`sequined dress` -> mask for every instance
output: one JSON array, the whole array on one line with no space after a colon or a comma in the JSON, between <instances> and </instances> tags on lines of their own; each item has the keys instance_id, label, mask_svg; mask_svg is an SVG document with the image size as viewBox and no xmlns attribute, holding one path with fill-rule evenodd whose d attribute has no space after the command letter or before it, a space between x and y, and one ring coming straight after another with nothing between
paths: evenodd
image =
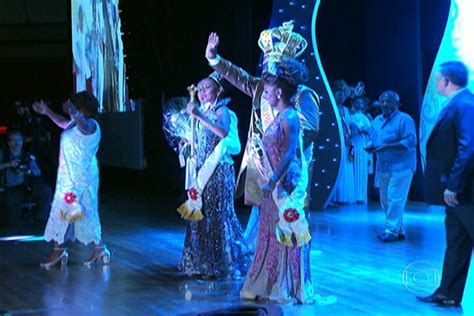
<instances>
[{"instance_id":1,"label":"sequined dress","mask_svg":"<svg viewBox=\"0 0 474 316\"><path fill-rule=\"evenodd\" d=\"M247 299L267 299L281 303L314 303L314 295L309 264L310 248L308 244L298 248L285 246L277 241L275 232L278 221L278 209L272 197L264 198L260 206L260 222L255 257L250 268L241 292L241 297ZM284 154L285 138L281 122L282 117L291 110L286 110L273 121L264 134L263 141L264 149L274 170L278 165ZM301 173L301 166L296 159L291 162L283 177L283 186L287 191L295 188L298 177Z\"/></svg>"},{"instance_id":2,"label":"sequined dress","mask_svg":"<svg viewBox=\"0 0 474 316\"><path fill-rule=\"evenodd\" d=\"M188 274L222 278L238 278L245 275L251 260L249 252L243 241L243 231L234 211L234 201L235 177L233 161L230 155L225 153L208 182L203 192L203 210L204 220L187 222L184 244L181 261L179 267ZM212 153L220 138L197 120L196 128L197 144L196 148L197 160L197 170L201 167L208 156ZM215 108L209 110L207 116L213 123L217 120Z\"/></svg>"}]
</instances>

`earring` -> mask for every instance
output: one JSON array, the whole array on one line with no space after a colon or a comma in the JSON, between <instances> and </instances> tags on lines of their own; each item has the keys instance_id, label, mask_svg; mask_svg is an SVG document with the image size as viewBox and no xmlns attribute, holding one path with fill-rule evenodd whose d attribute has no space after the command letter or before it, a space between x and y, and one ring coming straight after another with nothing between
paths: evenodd
<instances>
[{"instance_id":1,"label":"earring","mask_svg":"<svg viewBox=\"0 0 474 316\"><path fill-rule=\"evenodd\" d=\"M277 95L277 99L280 100L281 98L281 96L279 95Z\"/></svg>"}]
</instances>

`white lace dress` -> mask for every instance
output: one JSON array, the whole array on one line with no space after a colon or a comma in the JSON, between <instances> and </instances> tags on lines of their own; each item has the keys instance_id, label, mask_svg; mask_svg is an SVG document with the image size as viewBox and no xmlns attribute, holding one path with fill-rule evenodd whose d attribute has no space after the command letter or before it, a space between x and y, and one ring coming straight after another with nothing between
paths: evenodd
<instances>
[{"instance_id":1,"label":"white lace dress","mask_svg":"<svg viewBox=\"0 0 474 316\"><path fill-rule=\"evenodd\" d=\"M49 217L44 236L46 241L53 240L61 244L69 240L77 240L86 245L92 242L98 244L101 240L101 228L98 211L98 197L99 175L98 165L96 155L98 148L101 135L100 128L97 122L94 121L97 127L95 132L90 135L84 135L73 123L61 133L59 160L56 188ZM73 224L63 219L59 207L62 203L64 196L67 192L72 192L77 196L77 200L82 206L84 217Z\"/></svg>"}]
</instances>

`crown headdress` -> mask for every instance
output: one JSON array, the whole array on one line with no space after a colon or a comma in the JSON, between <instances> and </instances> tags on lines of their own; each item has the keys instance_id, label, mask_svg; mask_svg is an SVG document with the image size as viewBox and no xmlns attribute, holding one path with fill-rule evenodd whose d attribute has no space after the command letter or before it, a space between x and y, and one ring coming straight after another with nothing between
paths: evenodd
<instances>
[{"instance_id":1,"label":"crown headdress","mask_svg":"<svg viewBox=\"0 0 474 316\"><path fill-rule=\"evenodd\" d=\"M222 85L223 77L217 72L215 71L208 76L208 77L214 81L220 86L222 87Z\"/></svg>"},{"instance_id":2,"label":"crown headdress","mask_svg":"<svg viewBox=\"0 0 474 316\"><path fill-rule=\"evenodd\" d=\"M261 32L258 44L264 53L264 64L274 62L280 62L282 58L286 57L295 58L299 57L307 47L307 42L301 34L292 31L294 26L293 21L286 21L281 26L265 30Z\"/></svg>"}]
</instances>

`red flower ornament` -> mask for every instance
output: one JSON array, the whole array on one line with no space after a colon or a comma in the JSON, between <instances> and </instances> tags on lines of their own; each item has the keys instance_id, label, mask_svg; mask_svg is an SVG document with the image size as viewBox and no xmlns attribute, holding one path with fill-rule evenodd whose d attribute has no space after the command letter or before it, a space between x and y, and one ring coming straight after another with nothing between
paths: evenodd
<instances>
[{"instance_id":1,"label":"red flower ornament","mask_svg":"<svg viewBox=\"0 0 474 316\"><path fill-rule=\"evenodd\" d=\"M188 195L191 200L196 201L198 199L199 195L199 193L197 189L193 187L191 187L188 191Z\"/></svg>"},{"instance_id":2,"label":"red flower ornament","mask_svg":"<svg viewBox=\"0 0 474 316\"><path fill-rule=\"evenodd\" d=\"M290 223L296 222L299 218L299 214L297 210L294 208L289 208L284 211L283 216L286 221Z\"/></svg>"},{"instance_id":3,"label":"red flower ornament","mask_svg":"<svg viewBox=\"0 0 474 316\"><path fill-rule=\"evenodd\" d=\"M64 201L68 204L73 204L77 199L76 195L74 193L70 192L69 192L64 195Z\"/></svg>"}]
</instances>

